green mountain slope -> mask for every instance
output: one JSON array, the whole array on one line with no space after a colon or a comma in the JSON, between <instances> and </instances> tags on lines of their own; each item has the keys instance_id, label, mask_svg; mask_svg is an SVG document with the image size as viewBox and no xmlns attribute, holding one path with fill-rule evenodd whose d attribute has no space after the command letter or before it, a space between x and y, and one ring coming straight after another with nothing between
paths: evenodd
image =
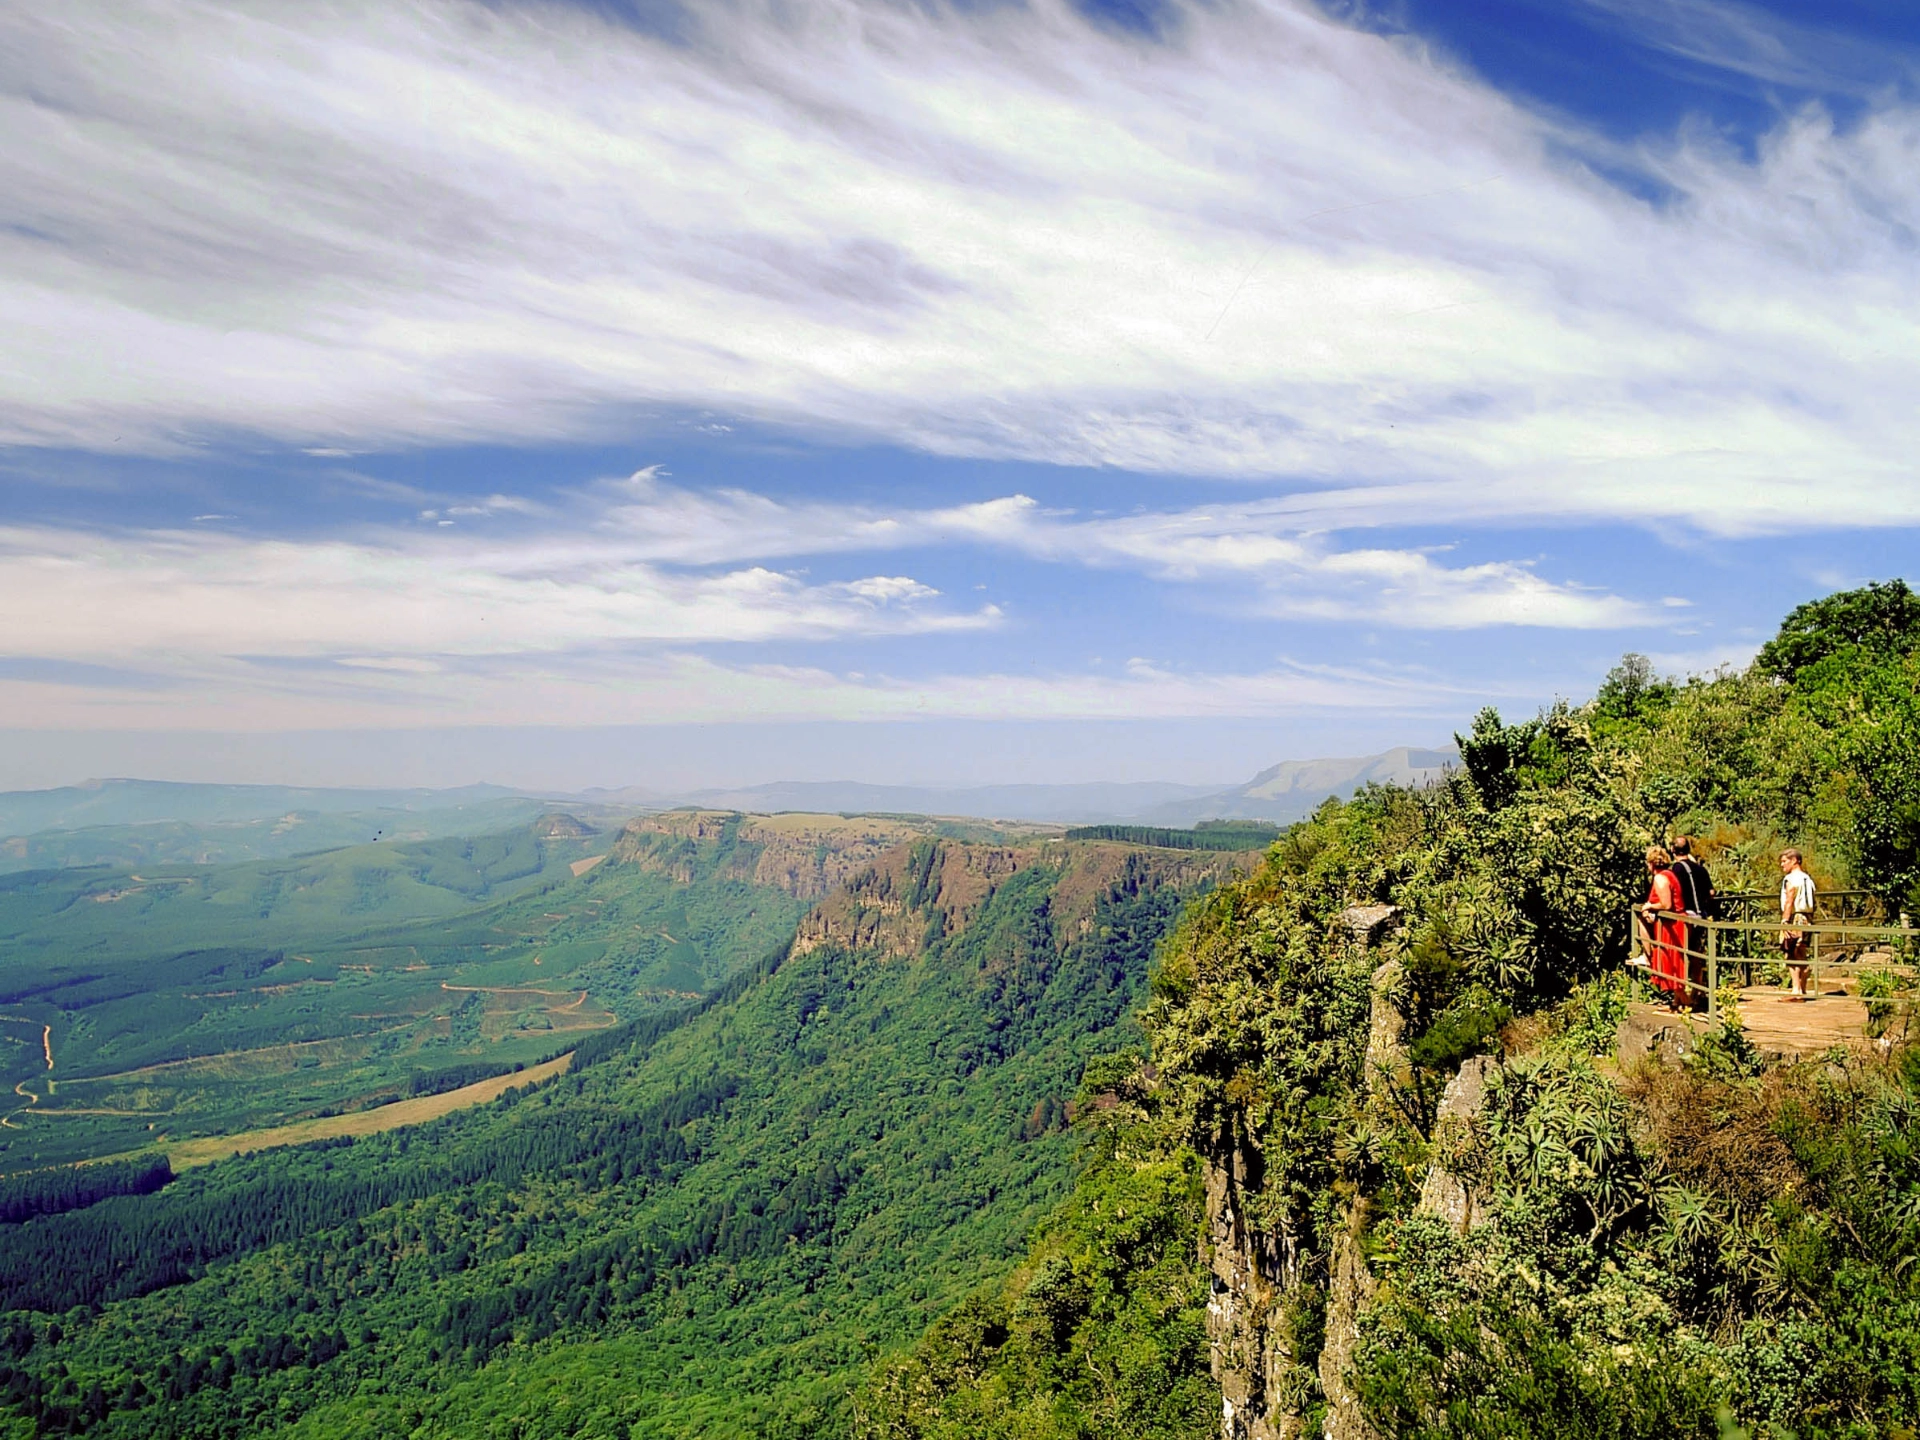
<instances>
[{"instance_id":1,"label":"green mountain slope","mask_svg":"<svg viewBox=\"0 0 1920 1440\"><path fill-rule=\"evenodd\" d=\"M71 962L165 949L279 943L333 944L397 922L444 920L487 900L504 898L558 880L585 851L577 838L553 844L523 828L478 837L395 844L366 844L295 859L215 867L165 866L139 872L90 869L15 874L0 881L0 936L9 964L40 968L53 953Z\"/></svg>"},{"instance_id":2,"label":"green mountain slope","mask_svg":"<svg viewBox=\"0 0 1920 1440\"><path fill-rule=\"evenodd\" d=\"M329 814L385 812L418 815L441 811L485 812L485 807L505 801L523 802L529 797L505 788L482 784L444 790L388 790L165 782L108 778L54 789L0 792L0 836L11 837L96 826L127 826L161 822L219 824L277 817L292 813Z\"/></svg>"},{"instance_id":3,"label":"green mountain slope","mask_svg":"<svg viewBox=\"0 0 1920 1440\"><path fill-rule=\"evenodd\" d=\"M355 847L294 860L221 867L157 867L136 872L56 871L0 877L0 1079L17 1091L0 1134L0 1172L239 1130L395 1098L434 1076L505 1070L566 1049L574 1039L629 1016L687 1003L781 942L805 904L783 888L738 875L717 840L690 846L676 874L611 855L621 840L559 816L489 836Z\"/></svg>"},{"instance_id":4,"label":"green mountain slope","mask_svg":"<svg viewBox=\"0 0 1920 1440\"><path fill-rule=\"evenodd\" d=\"M1004 847L923 840L895 848L809 915L795 940L688 1014L642 1016L581 1046L579 1070L544 1088L413 1130L207 1166L154 1195L119 1198L10 1229L0 1250L0 1387L14 1413L49 1431L135 1436L252 1434L270 1419L311 1437L440 1434L824 1435L845 1433L849 1393L875 1351L900 1344L1021 1253L1032 1225L1070 1190L1075 1164L1066 1107L1089 1055L1128 1043L1153 947L1191 896L1229 874L1230 857L1093 844Z\"/></svg>"}]
</instances>

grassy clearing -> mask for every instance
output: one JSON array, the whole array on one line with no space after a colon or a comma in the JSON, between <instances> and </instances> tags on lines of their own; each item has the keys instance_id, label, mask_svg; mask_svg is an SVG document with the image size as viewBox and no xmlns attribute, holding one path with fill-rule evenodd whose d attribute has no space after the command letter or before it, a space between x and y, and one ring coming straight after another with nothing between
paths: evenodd
<instances>
[{"instance_id":1,"label":"grassy clearing","mask_svg":"<svg viewBox=\"0 0 1920 1440\"><path fill-rule=\"evenodd\" d=\"M571 1052L546 1063L488 1079L442 1094L406 1099L362 1112L306 1120L234 1135L201 1138L165 1145L169 1161L175 1172L255 1151L334 1138L367 1136L431 1121L458 1110L494 1101L508 1089L539 1084L566 1071L572 1060Z\"/></svg>"}]
</instances>

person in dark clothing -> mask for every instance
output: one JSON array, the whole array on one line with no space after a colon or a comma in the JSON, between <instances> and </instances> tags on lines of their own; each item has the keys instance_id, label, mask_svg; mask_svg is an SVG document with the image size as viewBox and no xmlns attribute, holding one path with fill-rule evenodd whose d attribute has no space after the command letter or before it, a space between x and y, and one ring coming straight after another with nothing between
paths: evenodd
<instances>
[{"instance_id":1,"label":"person in dark clothing","mask_svg":"<svg viewBox=\"0 0 1920 1440\"><path fill-rule=\"evenodd\" d=\"M1691 919L1719 919L1719 908L1710 873L1705 865L1692 855L1693 836L1681 835L1674 838L1670 847L1673 858L1671 867L1679 887L1684 911ZM1688 925L1687 940L1689 978L1701 988L1691 992L1699 1004L1703 1004L1707 980L1705 954L1707 947L1707 932L1703 926Z\"/></svg>"},{"instance_id":2,"label":"person in dark clothing","mask_svg":"<svg viewBox=\"0 0 1920 1440\"><path fill-rule=\"evenodd\" d=\"M1673 858L1672 867L1679 881L1686 911L1689 915L1710 919L1718 918L1718 906L1710 873L1705 865L1692 855L1693 837L1683 835L1675 837L1670 848Z\"/></svg>"}]
</instances>

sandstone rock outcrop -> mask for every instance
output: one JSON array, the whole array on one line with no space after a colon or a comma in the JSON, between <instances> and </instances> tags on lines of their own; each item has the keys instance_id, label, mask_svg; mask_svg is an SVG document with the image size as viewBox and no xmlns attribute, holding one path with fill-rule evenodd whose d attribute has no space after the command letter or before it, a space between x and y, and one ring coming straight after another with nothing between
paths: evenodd
<instances>
[{"instance_id":1,"label":"sandstone rock outcrop","mask_svg":"<svg viewBox=\"0 0 1920 1440\"><path fill-rule=\"evenodd\" d=\"M829 943L897 958L915 954L931 940L960 931L1009 877L1040 863L1059 871L1050 912L1054 941L1062 946L1083 935L1094 922L1096 902L1116 887L1173 885L1186 886L1226 878L1234 858L1214 852L1149 851L1113 842L1050 843L1031 846L985 846L924 838L891 848L803 917L795 939L795 954Z\"/></svg>"},{"instance_id":2,"label":"sandstone rock outcrop","mask_svg":"<svg viewBox=\"0 0 1920 1440\"><path fill-rule=\"evenodd\" d=\"M1447 1086L1439 1105L1433 1135L1435 1158L1422 1185L1420 1208L1440 1217L1462 1234L1490 1219L1483 1199L1447 1165L1471 1143L1473 1125L1484 1104L1488 1080L1498 1063L1489 1056L1469 1058Z\"/></svg>"},{"instance_id":3,"label":"sandstone rock outcrop","mask_svg":"<svg viewBox=\"0 0 1920 1440\"><path fill-rule=\"evenodd\" d=\"M1287 1313L1306 1299L1301 1288L1310 1282L1304 1258L1288 1236L1263 1233L1247 1219L1247 1191L1258 1184L1257 1158L1238 1146L1208 1160L1205 1177L1206 1224L1201 1257L1212 1278L1207 1318L1213 1374L1222 1388L1222 1440L1295 1440L1306 1435L1304 1417L1318 1389L1325 1405L1326 1435L1336 1440L1373 1440L1345 1378L1357 1337L1357 1317L1375 1289L1351 1225L1338 1237L1324 1279L1327 1286L1324 1337L1318 1356L1296 1353L1297 1339ZM1405 1018L1399 1006L1403 969L1388 958L1372 974L1365 1076L1370 1090L1393 1083L1406 1069ZM1337 918L1336 936L1363 952L1379 946L1401 916L1397 906L1351 907Z\"/></svg>"},{"instance_id":4,"label":"sandstone rock outcrop","mask_svg":"<svg viewBox=\"0 0 1920 1440\"><path fill-rule=\"evenodd\" d=\"M725 877L780 889L803 900L823 899L889 851L931 830L931 822L882 817L822 815L744 815L733 812L686 810L645 816L628 823L611 852L613 862L636 864L688 884L706 867L714 867Z\"/></svg>"}]
</instances>

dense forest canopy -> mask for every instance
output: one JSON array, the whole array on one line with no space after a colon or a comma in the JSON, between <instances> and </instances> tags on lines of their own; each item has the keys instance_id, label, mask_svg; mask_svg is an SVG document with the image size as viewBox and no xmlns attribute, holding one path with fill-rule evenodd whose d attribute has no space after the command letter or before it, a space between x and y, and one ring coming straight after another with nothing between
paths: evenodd
<instances>
[{"instance_id":1,"label":"dense forest canopy","mask_svg":"<svg viewBox=\"0 0 1920 1440\"><path fill-rule=\"evenodd\" d=\"M844 1434L850 1392L869 1354L896 1347L1021 1253L1033 1224L1070 1190L1075 1170L1068 1106L1088 1057L1134 1039L1151 954L1194 894L1227 872L1227 856L1150 854L1113 845L977 846L927 837L860 879L837 909L696 1002L642 1014L578 1040L566 1076L420 1127L206 1165L146 1195L157 1175L117 1166L76 1185L29 1177L1 1195L20 1222L0 1227L0 1399L25 1434L246 1437L278 1425L308 1436ZM869 944L872 912L897 909L892 949Z\"/></svg>"},{"instance_id":2,"label":"dense forest canopy","mask_svg":"<svg viewBox=\"0 0 1920 1440\"><path fill-rule=\"evenodd\" d=\"M1864 650L1869 658L1895 658L1912 651L1920 639L1920 602L1904 581L1895 579L1836 594L1800 605L1787 616L1776 636L1762 647L1755 664L1761 672L1792 684L1800 672L1836 653Z\"/></svg>"}]
</instances>

